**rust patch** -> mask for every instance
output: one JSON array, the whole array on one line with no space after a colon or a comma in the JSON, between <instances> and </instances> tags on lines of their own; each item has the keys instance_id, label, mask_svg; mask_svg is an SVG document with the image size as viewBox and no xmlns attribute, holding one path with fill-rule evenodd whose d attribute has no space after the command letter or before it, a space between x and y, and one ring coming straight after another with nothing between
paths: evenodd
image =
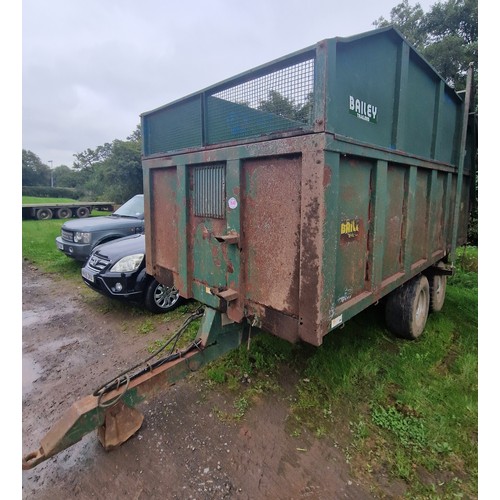
<instances>
[{"instance_id":1,"label":"rust patch","mask_svg":"<svg viewBox=\"0 0 500 500\"><path fill-rule=\"evenodd\" d=\"M242 266L246 291L245 295L248 299L276 310L298 315L299 288L300 222L300 204L301 156L295 155L249 160L244 163L244 186L242 198Z\"/></svg>"},{"instance_id":2,"label":"rust patch","mask_svg":"<svg viewBox=\"0 0 500 500\"><path fill-rule=\"evenodd\" d=\"M227 271L228 274L232 274L234 272L234 268L233 264L228 256L228 248L226 244L221 244L221 248L222 254Z\"/></svg>"},{"instance_id":3,"label":"rust patch","mask_svg":"<svg viewBox=\"0 0 500 500\"><path fill-rule=\"evenodd\" d=\"M319 234L320 204L317 197L313 197L306 206L306 211L302 226L301 268L300 283L301 292L300 297L300 312L301 338L306 341L315 345L318 343L317 336L317 318L319 310L319 274L320 260L317 247L317 239Z\"/></svg>"},{"instance_id":4,"label":"rust patch","mask_svg":"<svg viewBox=\"0 0 500 500\"><path fill-rule=\"evenodd\" d=\"M159 265L154 265L154 275L158 282L162 284L167 287L171 287L174 286L174 279L173 272L169 269L166 268Z\"/></svg>"},{"instance_id":5,"label":"rust patch","mask_svg":"<svg viewBox=\"0 0 500 500\"><path fill-rule=\"evenodd\" d=\"M264 315L261 319L262 329L279 337L292 343L295 343L300 340L298 329L298 320L294 318L267 307L265 309Z\"/></svg>"},{"instance_id":6,"label":"rust patch","mask_svg":"<svg viewBox=\"0 0 500 500\"><path fill-rule=\"evenodd\" d=\"M326 188L330 186L331 182L332 174L331 169L327 166L325 166L323 170L323 187Z\"/></svg>"},{"instance_id":7,"label":"rust patch","mask_svg":"<svg viewBox=\"0 0 500 500\"><path fill-rule=\"evenodd\" d=\"M212 256L213 263L216 267L220 268L221 266L221 261L219 257L219 248L218 248L214 245L213 244L210 248Z\"/></svg>"},{"instance_id":8,"label":"rust patch","mask_svg":"<svg viewBox=\"0 0 500 500\"><path fill-rule=\"evenodd\" d=\"M151 172L152 177L151 182L151 186L152 190L150 204L150 232L145 234L148 241L146 247L148 251L147 260L148 270L154 264L170 269L174 271L178 271L178 227L179 223L178 218L178 210L176 197L176 193L178 188L177 175L177 170L175 167L158 169ZM168 217L164 216L168 213Z\"/></svg>"}]
</instances>

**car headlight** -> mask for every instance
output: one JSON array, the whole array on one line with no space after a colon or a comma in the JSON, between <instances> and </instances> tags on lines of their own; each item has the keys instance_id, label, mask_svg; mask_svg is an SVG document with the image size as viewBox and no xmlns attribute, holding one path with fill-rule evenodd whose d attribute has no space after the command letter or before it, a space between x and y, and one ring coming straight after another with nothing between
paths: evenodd
<instances>
[{"instance_id":1,"label":"car headlight","mask_svg":"<svg viewBox=\"0 0 500 500\"><path fill-rule=\"evenodd\" d=\"M85 243L87 244L91 242L91 233L87 232L80 232L78 231L74 233L74 242L77 243Z\"/></svg>"},{"instance_id":2,"label":"car headlight","mask_svg":"<svg viewBox=\"0 0 500 500\"><path fill-rule=\"evenodd\" d=\"M135 254L127 256L119 260L110 270L110 272L115 272L119 273L126 272L133 272L137 270L143 261L144 256L143 252L139 254Z\"/></svg>"}]
</instances>

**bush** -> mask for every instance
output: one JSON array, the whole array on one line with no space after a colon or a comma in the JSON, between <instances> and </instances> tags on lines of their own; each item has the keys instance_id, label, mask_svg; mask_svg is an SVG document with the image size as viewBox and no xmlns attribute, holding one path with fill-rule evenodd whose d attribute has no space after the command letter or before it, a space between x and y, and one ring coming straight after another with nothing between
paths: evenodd
<instances>
[{"instance_id":1,"label":"bush","mask_svg":"<svg viewBox=\"0 0 500 500\"><path fill-rule=\"evenodd\" d=\"M82 195L81 191L75 188L61 188L57 187L37 186L22 186L22 196L28 196L50 198L64 198L79 199Z\"/></svg>"}]
</instances>

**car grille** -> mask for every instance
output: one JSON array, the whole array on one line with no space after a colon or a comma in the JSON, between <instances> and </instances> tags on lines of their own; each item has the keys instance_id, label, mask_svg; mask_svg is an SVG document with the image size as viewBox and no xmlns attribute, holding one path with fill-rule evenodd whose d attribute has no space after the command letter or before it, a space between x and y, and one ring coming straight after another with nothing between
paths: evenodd
<instances>
[{"instance_id":1,"label":"car grille","mask_svg":"<svg viewBox=\"0 0 500 500\"><path fill-rule=\"evenodd\" d=\"M61 230L61 235L63 240L73 242L73 232L64 230Z\"/></svg>"},{"instance_id":2,"label":"car grille","mask_svg":"<svg viewBox=\"0 0 500 500\"><path fill-rule=\"evenodd\" d=\"M106 268L109 264L109 260L103 258L95 254L91 255L88 262L88 266L93 269L99 271L101 271Z\"/></svg>"}]
</instances>

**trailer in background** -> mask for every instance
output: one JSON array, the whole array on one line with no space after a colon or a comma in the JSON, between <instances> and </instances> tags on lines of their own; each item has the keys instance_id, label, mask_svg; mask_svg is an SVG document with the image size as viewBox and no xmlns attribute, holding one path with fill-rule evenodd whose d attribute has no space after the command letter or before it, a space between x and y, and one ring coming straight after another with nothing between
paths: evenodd
<instances>
[{"instance_id":1,"label":"trailer in background","mask_svg":"<svg viewBox=\"0 0 500 500\"><path fill-rule=\"evenodd\" d=\"M112 212L116 210L120 206L109 202L84 202L64 203L46 203L22 204L22 219L29 219L48 220L53 218L66 219L74 217L81 218L88 217L93 210L107 211Z\"/></svg>"}]
</instances>

